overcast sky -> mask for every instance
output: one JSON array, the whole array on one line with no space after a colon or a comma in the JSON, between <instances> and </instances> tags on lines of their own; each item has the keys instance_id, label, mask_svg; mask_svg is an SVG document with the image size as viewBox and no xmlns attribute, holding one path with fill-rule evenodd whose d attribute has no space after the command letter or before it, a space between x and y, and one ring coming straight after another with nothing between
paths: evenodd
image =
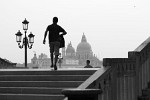
<instances>
[{"instance_id":1,"label":"overcast sky","mask_svg":"<svg viewBox=\"0 0 150 100\"><path fill-rule=\"evenodd\" d=\"M120 58L127 57L128 51L132 51L138 46L146 39L150 36L150 0L0 0L0 49L0 57L5 58L13 62L20 63L24 63L24 49L19 49L17 44L15 35L19 29L24 35L22 27L22 21L26 18L29 22L29 26L28 35L31 31L35 36L35 42L32 49L28 49L28 61L29 63L34 54L34 50L38 55L43 52L49 56L49 50L48 39L46 45L42 44L43 39L45 30L48 25L52 23L52 18L56 15L59 19L58 24L62 26L68 33L65 37L66 42L66 46L71 41L74 48L76 49L77 45L80 43L83 32L86 36L87 40L91 45L93 53L97 55L99 59L108 58Z\"/></svg>"}]
</instances>

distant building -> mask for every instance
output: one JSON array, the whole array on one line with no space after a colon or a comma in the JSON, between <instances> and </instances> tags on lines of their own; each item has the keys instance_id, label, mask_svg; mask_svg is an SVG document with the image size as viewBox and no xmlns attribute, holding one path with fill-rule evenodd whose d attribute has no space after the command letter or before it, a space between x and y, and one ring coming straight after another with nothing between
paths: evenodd
<instances>
[{"instance_id":1,"label":"distant building","mask_svg":"<svg viewBox=\"0 0 150 100\"><path fill-rule=\"evenodd\" d=\"M76 50L75 52L74 46L73 48L71 41L67 46L67 48L62 48L62 50L61 48L62 52L60 56L64 59L62 59L61 67L84 67L86 64L86 60L90 60L91 63L90 64L94 67L101 67L102 65L102 61L99 60L93 53L91 46L87 41L87 40L84 34L83 33L81 41L78 45ZM46 55L42 53L38 58L36 54L33 55L35 56L31 59L31 63L35 66L38 66L40 68L44 68L48 67L49 68L51 64L50 60L51 59L46 56Z\"/></svg>"}]
</instances>

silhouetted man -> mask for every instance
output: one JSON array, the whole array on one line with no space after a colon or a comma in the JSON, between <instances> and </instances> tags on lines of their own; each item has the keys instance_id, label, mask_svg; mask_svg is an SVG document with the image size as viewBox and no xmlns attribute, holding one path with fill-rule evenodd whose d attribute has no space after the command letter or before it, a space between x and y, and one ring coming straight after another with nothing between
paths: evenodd
<instances>
[{"instance_id":1,"label":"silhouetted man","mask_svg":"<svg viewBox=\"0 0 150 100\"><path fill-rule=\"evenodd\" d=\"M57 64L56 66L59 54L60 40L60 36L67 34L66 32L61 26L57 25L58 19L59 18L55 17L53 19L53 24L49 25L46 30L45 33L43 43L44 45L46 41L45 41L48 31L49 33L49 43L50 49L51 63L51 67L54 67L54 70L57 70ZM55 62L53 62L54 54L55 56ZM63 32L62 33L62 34L59 33Z\"/></svg>"},{"instance_id":2,"label":"silhouetted man","mask_svg":"<svg viewBox=\"0 0 150 100\"><path fill-rule=\"evenodd\" d=\"M90 64L90 60L86 60L86 66L83 68L93 68Z\"/></svg>"}]
</instances>

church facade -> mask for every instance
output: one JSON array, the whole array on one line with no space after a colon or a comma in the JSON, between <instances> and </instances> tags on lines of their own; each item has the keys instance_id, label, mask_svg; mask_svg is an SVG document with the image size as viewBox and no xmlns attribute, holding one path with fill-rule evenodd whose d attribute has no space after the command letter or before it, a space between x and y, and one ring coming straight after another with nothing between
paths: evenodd
<instances>
[{"instance_id":1,"label":"church facade","mask_svg":"<svg viewBox=\"0 0 150 100\"><path fill-rule=\"evenodd\" d=\"M91 63L90 64L94 67L101 67L102 65L102 61L99 60L93 53L91 46L87 41L86 37L83 33L81 41L78 45L76 49L76 51L74 47L73 48L71 41L67 46L67 48L62 48L61 51L58 62L58 65L56 66L63 67L84 67L86 64L86 60L90 60ZM44 54L39 55L39 56L38 58L36 54L33 55L35 56L31 59L31 63L35 66L41 68L47 68L47 67L49 68L51 64L51 62L50 58L46 57L48 56Z\"/></svg>"}]
</instances>

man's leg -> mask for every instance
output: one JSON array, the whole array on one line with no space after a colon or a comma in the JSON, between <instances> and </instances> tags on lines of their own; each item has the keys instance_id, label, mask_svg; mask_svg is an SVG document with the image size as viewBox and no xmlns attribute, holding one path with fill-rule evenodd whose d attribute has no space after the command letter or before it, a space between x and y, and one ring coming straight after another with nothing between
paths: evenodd
<instances>
[{"instance_id":1,"label":"man's leg","mask_svg":"<svg viewBox=\"0 0 150 100\"><path fill-rule=\"evenodd\" d=\"M52 41L49 46L50 46L50 51L51 63L51 67L50 65L51 69L53 67L53 63L54 55L53 57L54 49L54 43Z\"/></svg>"},{"instance_id":2,"label":"man's leg","mask_svg":"<svg viewBox=\"0 0 150 100\"><path fill-rule=\"evenodd\" d=\"M56 66L58 59L58 55L55 55L55 60L54 65L54 69L57 70L57 66Z\"/></svg>"},{"instance_id":3,"label":"man's leg","mask_svg":"<svg viewBox=\"0 0 150 100\"><path fill-rule=\"evenodd\" d=\"M51 59L51 67L53 67L53 57L54 59L53 54L54 53L50 53Z\"/></svg>"},{"instance_id":4,"label":"man's leg","mask_svg":"<svg viewBox=\"0 0 150 100\"><path fill-rule=\"evenodd\" d=\"M55 42L54 50L55 54L55 59L54 66L54 70L57 70L57 64L59 53L59 49L60 43L59 42Z\"/></svg>"}]
</instances>

